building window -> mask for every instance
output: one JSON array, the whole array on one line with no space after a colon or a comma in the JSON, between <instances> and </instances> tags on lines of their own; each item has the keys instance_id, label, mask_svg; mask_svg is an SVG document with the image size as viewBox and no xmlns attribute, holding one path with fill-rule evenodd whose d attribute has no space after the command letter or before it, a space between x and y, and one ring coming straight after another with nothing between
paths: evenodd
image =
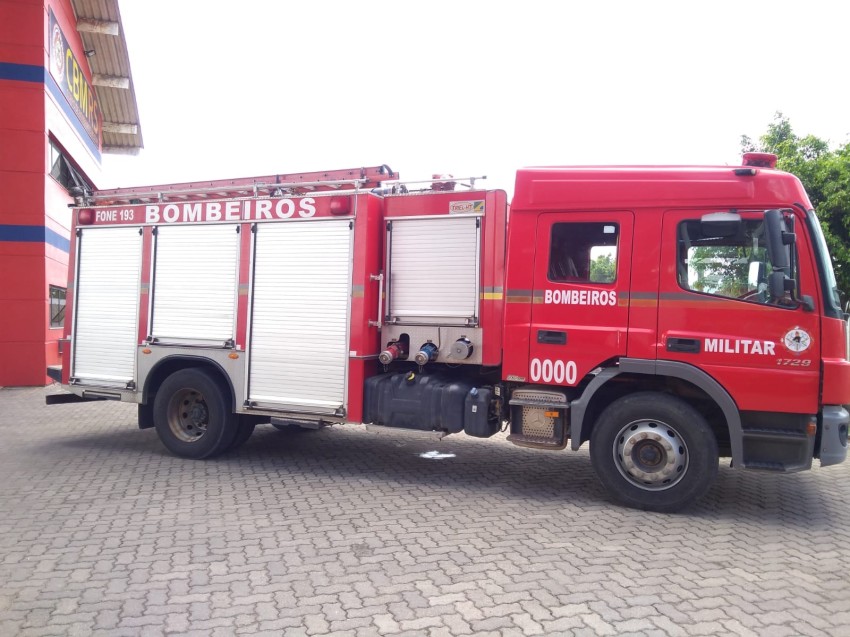
<instances>
[{"instance_id":1,"label":"building window","mask_svg":"<svg viewBox=\"0 0 850 637\"><path fill-rule=\"evenodd\" d=\"M66 288L51 285L49 286L50 304L50 328L61 328L64 326L66 302Z\"/></svg>"},{"instance_id":2,"label":"building window","mask_svg":"<svg viewBox=\"0 0 850 637\"><path fill-rule=\"evenodd\" d=\"M613 223L555 223L552 228L548 276L549 280L556 282L602 283L613 283L616 279L617 264L618 226Z\"/></svg>"},{"instance_id":3,"label":"building window","mask_svg":"<svg viewBox=\"0 0 850 637\"><path fill-rule=\"evenodd\" d=\"M65 153L51 140L49 143L50 149L50 175L68 191L72 195L82 194L83 190L92 191L92 186L88 182L73 165Z\"/></svg>"}]
</instances>

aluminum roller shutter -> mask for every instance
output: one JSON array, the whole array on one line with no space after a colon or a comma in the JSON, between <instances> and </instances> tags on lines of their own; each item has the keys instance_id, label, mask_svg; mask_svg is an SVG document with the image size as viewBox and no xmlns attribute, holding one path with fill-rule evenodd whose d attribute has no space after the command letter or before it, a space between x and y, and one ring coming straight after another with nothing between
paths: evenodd
<instances>
[{"instance_id":1,"label":"aluminum roller shutter","mask_svg":"<svg viewBox=\"0 0 850 637\"><path fill-rule=\"evenodd\" d=\"M235 224L211 225L161 226L157 228L155 272L154 276L152 336L158 339L177 342L212 341L221 344L234 338L235 311L237 300L239 235Z\"/></svg>"},{"instance_id":2,"label":"aluminum roller shutter","mask_svg":"<svg viewBox=\"0 0 850 637\"><path fill-rule=\"evenodd\" d=\"M249 401L278 404L305 410L333 411L345 406L345 390L348 362L348 339L351 268L351 231L348 220L258 224L255 239L255 249L249 383Z\"/></svg>"},{"instance_id":3,"label":"aluminum roller shutter","mask_svg":"<svg viewBox=\"0 0 850 637\"><path fill-rule=\"evenodd\" d=\"M478 288L479 238L478 218L440 216L426 219L392 219L389 240L390 252L388 260L390 281L388 313L391 319L403 322L438 323L463 322L478 316Z\"/></svg>"},{"instance_id":4,"label":"aluminum roller shutter","mask_svg":"<svg viewBox=\"0 0 850 637\"><path fill-rule=\"evenodd\" d=\"M78 244L79 254L73 343L74 359L72 376L84 382L122 387L135 380L135 366L142 241L139 227L122 228L94 228L82 230Z\"/></svg>"}]
</instances>

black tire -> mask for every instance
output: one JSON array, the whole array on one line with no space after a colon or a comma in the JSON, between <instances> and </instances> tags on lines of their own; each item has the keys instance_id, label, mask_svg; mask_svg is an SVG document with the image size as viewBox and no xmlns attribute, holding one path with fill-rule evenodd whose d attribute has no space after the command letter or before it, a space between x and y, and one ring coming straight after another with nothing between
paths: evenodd
<instances>
[{"instance_id":1,"label":"black tire","mask_svg":"<svg viewBox=\"0 0 850 637\"><path fill-rule=\"evenodd\" d=\"M156 394L154 402L154 424L160 440L169 451L177 456L195 459L208 458L227 450L237 434L237 420L230 407L230 393L222 381L209 371L198 368L188 368L174 373L163 382Z\"/></svg>"},{"instance_id":2,"label":"black tire","mask_svg":"<svg viewBox=\"0 0 850 637\"><path fill-rule=\"evenodd\" d=\"M238 424L238 429L234 438L228 447L226 451L232 451L242 446L250 438L254 431L256 426L256 423L247 419L241 418Z\"/></svg>"},{"instance_id":3,"label":"black tire","mask_svg":"<svg viewBox=\"0 0 850 637\"><path fill-rule=\"evenodd\" d=\"M707 422L697 410L678 398L655 392L642 392L620 398L605 409L595 423L590 440L590 455L595 472L612 497L624 505L638 509L662 512L675 512L694 502L706 493L716 477L718 469L718 450L716 438Z\"/></svg>"}]
</instances>

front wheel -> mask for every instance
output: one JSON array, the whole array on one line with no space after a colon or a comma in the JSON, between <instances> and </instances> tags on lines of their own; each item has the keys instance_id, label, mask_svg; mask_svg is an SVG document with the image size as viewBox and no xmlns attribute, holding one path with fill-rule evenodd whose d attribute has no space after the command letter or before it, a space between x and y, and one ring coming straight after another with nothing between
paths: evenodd
<instances>
[{"instance_id":1,"label":"front wheel","mask_svg":"<svg viewBox=\"0 0 850 637\"><path fill-rule=\"evenodd\" d=\"M705 494L716 477L718 466L718 451L716 439L709 425L698 411L680 399L661 393L643 392L619 398L602 412L591 433L590 456L597 476L612 496L625 505L639 509L663 512L673 512L681 509Z\"/></svg>"},{"instance_id":2,"label":"front wheel","mask_svg":"<svg viewBox=\"0 0 850 637\"><path fill-rule=\"evenodd\" d=\"M196 459L208 458L224 451L229 447L237 433L237 420L230 408L229 392L222 381L210 372L199 368L189 368L175 372L164 381L157 391L154 402L154 424L160 440L168 450L178 456Z\"/></svg>"}]
</instances>

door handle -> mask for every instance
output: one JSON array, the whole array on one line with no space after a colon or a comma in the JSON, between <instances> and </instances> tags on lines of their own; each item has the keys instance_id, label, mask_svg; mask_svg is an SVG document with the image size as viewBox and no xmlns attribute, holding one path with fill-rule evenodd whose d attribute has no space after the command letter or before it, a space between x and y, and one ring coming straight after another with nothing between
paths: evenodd
<instances>
[{"instance_id":1,"label":"door handle","mask_svg":"<svg viewBox=\"0 0 850 637\"><path fill-rule=\"evenodd\" d=\"M377 320L368 320L368 325L380 329L382 328L383 316L383 288L384 274L382 272L378 274L370 274L370 281L379 281L378 290L378 301Z\"/></svg>"},{"instance_id":2,"label":"door handle","mask_svg":"<svg viewBox=\"0 0 850 637\"><path fill-rule=\"evenodd\" d=\"M537 339L538 343L542 344L565 345L567 342L567 335L565 331L538 330Z\"/></svg>"},{"instance_id":3,"label":"door handle","mask_svg":"<svg viewBox=\"0 0 850 637\"><path fill-rule=\"evenodd\" d=\"M694 353L701 353L700 340L687 338L667 338L666 349L671 352Z\"/></svg>"}]
</instances>

